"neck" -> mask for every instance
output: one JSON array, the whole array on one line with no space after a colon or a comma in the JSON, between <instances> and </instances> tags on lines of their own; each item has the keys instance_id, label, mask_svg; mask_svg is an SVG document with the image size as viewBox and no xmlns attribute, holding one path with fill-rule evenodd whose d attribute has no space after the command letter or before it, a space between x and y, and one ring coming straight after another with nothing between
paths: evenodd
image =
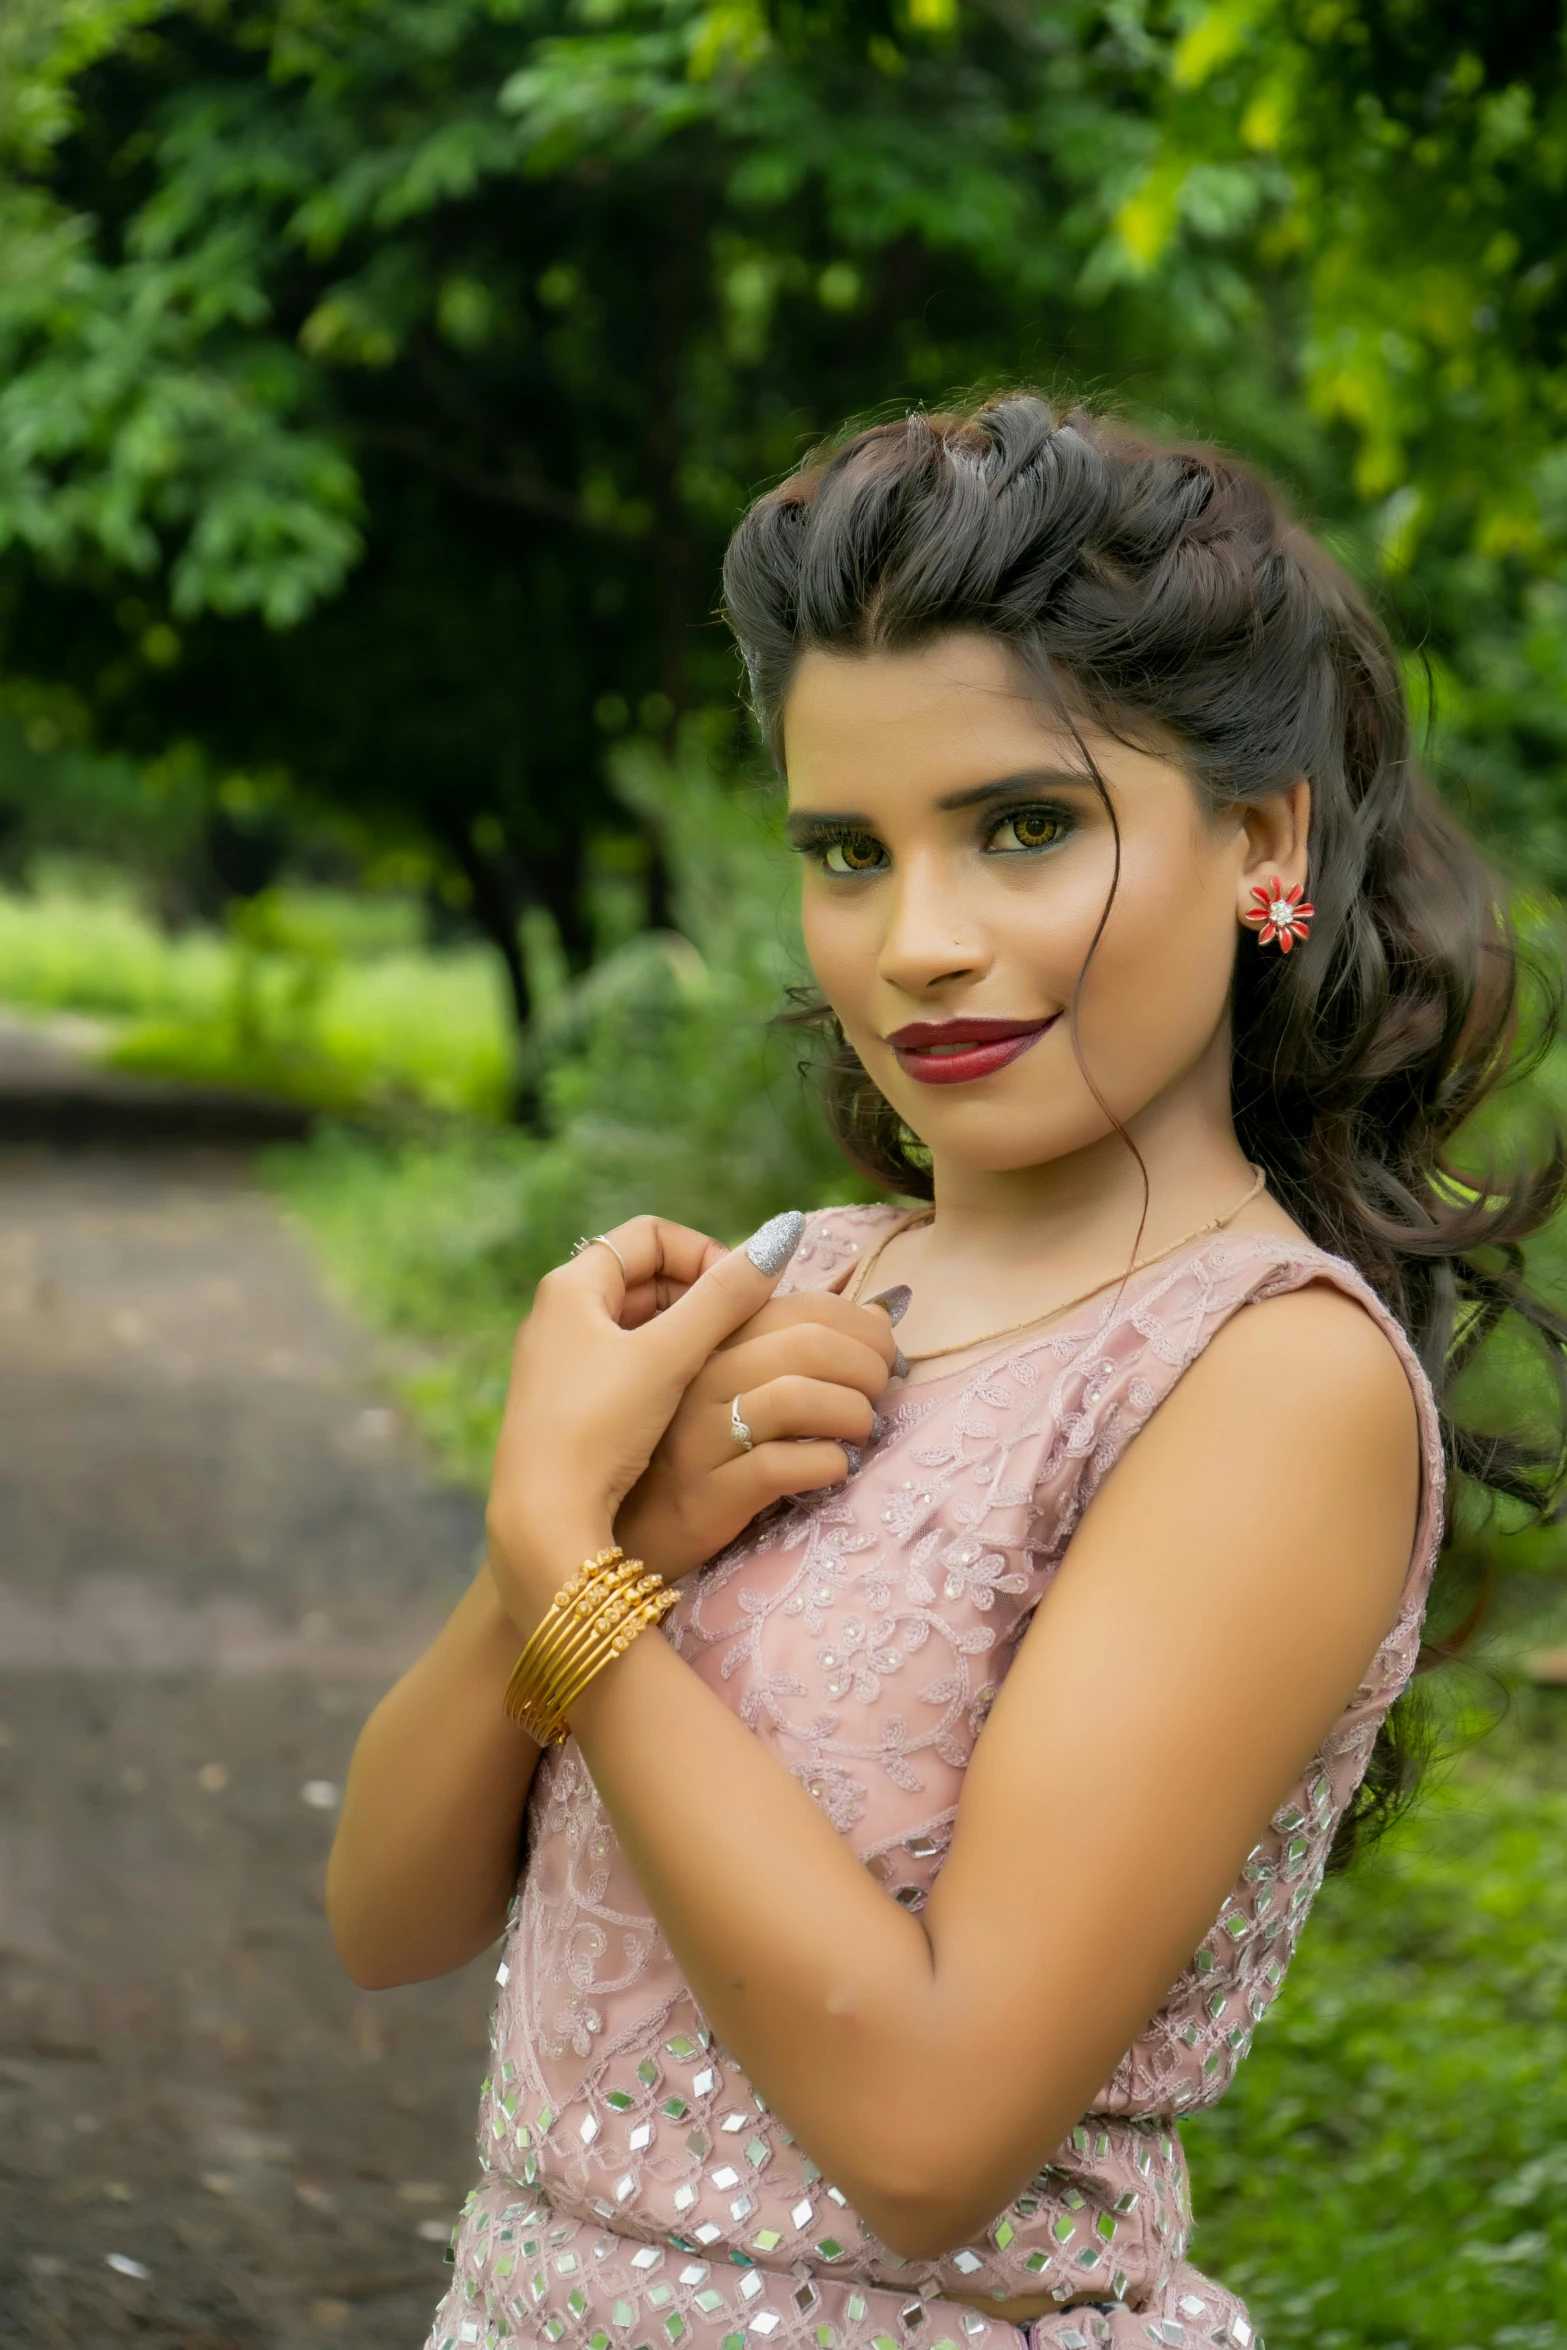
<instances>
[{"instance_id":1,"label":"neck","mask_svg":"<svg viewBox=\"0 0 1567 2350\"><path fill-rule=\"evenodd\" d=\"M1045 1164L1001 1172L939 1162L934 1168L937 1239L941 1256L951 1262L1005 1261L1015 1272L1028 1264L1079 1263L1102 1254L1111 1262L1126 1262L1136 1241L1139 1257L1150 1254L1230 1208L1246 1189L1251 1172L1228 1119L1163 1118L1149 1112L1129 1129L1147 1172L1147 1214L1145 1223L1143 1173L1123 1138L1114 1133Z\"/></svg>"}]
</instances>

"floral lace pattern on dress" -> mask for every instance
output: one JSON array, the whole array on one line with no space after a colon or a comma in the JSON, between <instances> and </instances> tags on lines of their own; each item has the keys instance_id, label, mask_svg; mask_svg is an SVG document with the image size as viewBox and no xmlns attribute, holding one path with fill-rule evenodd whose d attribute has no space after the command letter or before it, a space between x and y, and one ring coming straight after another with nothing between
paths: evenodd
<instances>
[{"instance_id":1,"label":"floral lace pattern on dress","mask_svg":"<svg viewBox=\"0 0 1567 2350\"><path fill-rule=\"evenodd\" d=\"M436 2317L428 2350L558 2343L609 2350L1014 2350L1020 2329L947 2297L1048 2295L1061 2311L1026 2328L1042 2350L1208 2342L1251 2350L1242 2306L1185 2264L1191 2217L1177 2116L1220 2095L1283 1979L1345 1805L1364 1772L1378 1724L1412 1669L1440 1525L1442 1465L1434 1403L1406 1340L1354 1270L1304 1243L1227 1232L1162 1263L977 1365L901 1391L844 1487L774 1508L685 1587L664 1635L804 1786L894 1900L918 1911L944 1859L968 1761L1015 1648L1093 1494L1140 1428L1223 1323L1248 1303L1324 1279L1361 1301L1397 1347L1417 1398L1426 1468L1420 1522L1401 1612L1340 1723L1260 1840L1192 1962L1064 2146L984 2234L938 2260L905 2262L874 2237L710 2035L637 1888L573 1741L542 1758L529 1807L529 1855L501 1961L479 2143L485 2175L454 2238L455 2280ZM898 1213L874 1207L817 1216L780 1289L837 1288Z\"/></svg>"}]
</instances>

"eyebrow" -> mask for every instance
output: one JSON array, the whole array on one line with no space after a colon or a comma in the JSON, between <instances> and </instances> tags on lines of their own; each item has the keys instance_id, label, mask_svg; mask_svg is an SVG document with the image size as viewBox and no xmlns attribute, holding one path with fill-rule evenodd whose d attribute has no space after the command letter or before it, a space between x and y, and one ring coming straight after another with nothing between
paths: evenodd
<instances>
[{"instance_id":1,"label":"eyebrow","mask_svg":"<svg viewBox=\"0 0 1567 2350\"><path fill-rule=\"evenodd\" d=\"M942 796L935 804L939 812L954 812L1052 790L1093 788L1093 778L1083 769L1051 769L1020 771ZM828 832L859 829L874 830L873 819L858 811L798 811L789 813L784 827L791 841L798 844Z\"/></svg>"}]
</instances>

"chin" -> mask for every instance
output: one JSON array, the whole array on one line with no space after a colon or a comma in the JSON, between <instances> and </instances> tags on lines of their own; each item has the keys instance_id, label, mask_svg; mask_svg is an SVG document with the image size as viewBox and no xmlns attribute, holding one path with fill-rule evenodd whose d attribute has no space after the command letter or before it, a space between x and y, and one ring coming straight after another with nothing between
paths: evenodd
<instances>
[{"instance_id":1,"label":"chin","mask_svg":"<svg viewBox=\"0 0 1567 2350\"><path fill-rule=\"evenodd\" d=\"M1031 1129L1020 1131L1008 1121L926 1119L924 1132L914 1129L912 1120L905 1119L922 1143L946 1166L979 1174L1010 1174L1046 1164L1085 1146L1092 1137Z\"/></svg>"}]
</instances>

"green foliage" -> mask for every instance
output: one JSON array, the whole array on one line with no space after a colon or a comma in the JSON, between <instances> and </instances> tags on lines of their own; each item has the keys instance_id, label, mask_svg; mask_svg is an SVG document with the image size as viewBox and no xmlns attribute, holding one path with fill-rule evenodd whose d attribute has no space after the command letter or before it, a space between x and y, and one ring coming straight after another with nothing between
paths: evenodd
<instances>
[{"instance_id":1,"label":"green foliage","mask_svg":"<svg viewBox=\"0 0 1567 2350\"><path fill-rule=\"evenodd\" d=\"M370 906L272 891L238 906L227 933L194 927L171 938L119 885L73 871L41 878L30 892L0 894L0 1001L40 1011L95 1014L109 1023L104 1049L115 1065L144 1074L276 1091L324 1109L357 1113L418 1107L495 1118L503 1113L512 1088L513 1044L494 960L481 948L434 956L417 943L407 908Z\"/></svg>"},{"instance_id":2,"label":"green foliage","mask_svg":"<svg viewBox=\"0 0 1567 2350\"><path fill-rule=\"evenodd\" d=\"M1559 588L1567 540L1567 292L1557 228L1567 177L1567 63L1562 10L1506 4L1485 10L1420 0L1197 0L1138 14L1159 41L1161 85L1141 174L1090 269L1097 281L1162 279L1231 253L1247 274L1251 333L1283 332L1264 435L1293 412L1314 436L1279 451L1357 569L1372 580L1439 676L1435 754L1442 779L1486 837L1534 879L1567 888L1567 775L1560 690L1567 673L1567 608ZM1254 425L1237 437L1259 453L1265 445Z\"/></svg>"},{"instance_id":3,"label":"green foliage","mask_svg":"<svg viewBox=\"0 0 1567 2350\"><path fill-rule=\"evenodd\" d=\"M1245 2293L1272 2350L1404 2344L1415 2350L1558 2350L1567 2328L1567 2172L1562 2136L1562 2084L1567 2075L1567 1802L1562 1783L1563 1725L1547 1718L1544 1698L1528 1725L1544 1755L1530 1774L1503 1770L1494 1757L1475 1758L1349 1877L1324 1887L1287 1985L1230 2092L1213 2113L1182 2125L1194 2173L1198 2263Z\"/></svg>"},{"instance_id":4,"label":"green foliage","mask_svg":"<svg viewBox=\"0 0 1567 2350\"><path fill-rule=\"evenodd\" d=\"M122 889L103 882L94 890L78 875L44 876L36 891L0 895L0 1001L40 1011L70 1011L119 1018L172 1015L200 1019L208 1015L222 993L226 961L221 941L207 933L169 939Z\"/></svg>"},{"instance_id":5,"label":"green foliage","mask_svg":"<svg viewBox=\"0 0 1567 2350\"><path fill-rule=\"evenodd\" d=\"M598 950L586 875L605 837L635 837L603 778L604 735L728 699L734 676L710 616L719 547L744 497L846 414L942 397L952 385L1063 375L1119 390L1164 422L1218 431L1280 471L1403 612L1451 680L1443 757L1492 835L1560 881L1562 608L1533 585L1561 565L1564 302L1553 235L1566 143L1560 11L1350 0L611 0L24 0L0 40L0 667L72 700L93 740L143 754L199 742L216 772L260 769L434 846L507 962L518 1010L532 1007L521 918L547 907L573 970ZM654 921L666 918L656 856L642 877Z\"/></svg>"},{"instance_id":6,"label":"green foliage","mask_svg":"<svg viewBox=\"0 0 1567 2350\"><path fill-rule=\"evenodd\" d=\"M508 970L542 1127L339 1128L278 1162L276 1177L356 1296L418 1351L409 1391L451 1463L483 1475L515 1316L575 1235L651 1205L732 1239L775 1208L852 1195L768 1019L796 954L764 808L714 781L737 761L681 717L731 700L735 677L711 612L719 548L744 498L841 419L1029 376L1109 388L1161 425L1224 437L1273 469L1402 620L1436 682L1433 747L1445 784L1529 882L1567 887L1567 380L1559 225L1567 146L1562 9L1420 0L6 0L0 11L0 672L0 855L15 878L62 840L133 862L159 903L223 781L259 777L444 870ZM1251 2291L1275 2350L1368 2343L1556 2350L1563 2326L1561 1793L1472 1780L1324 1901L1289 1989L1224 2107L1191 2128L1204 2259ZM498 1107L511 1072L495 988L467 961L354 940L296 893L259 898L230 933L165 939L131 908L80 894L0 899L0 996L139 1022L119 1050L138 1065L285 1084L317 1101Z\"/></svg>"},{"instance_id":7,"label":"green foliage","mask_svg":"<svg viewBox=\"0 0 1567 2350\"><path fill-rule=\"evenodd\" d=\"M1196 251L1242 227L1300 302L1299 379L1312 412L1353 436L1355 487L1366 500L1399 502L1381 517L1389 558L1406 564L1423 532L1457 509L1482 555L1560 550L1554 455L1563 428L1563 286L1555 221L1567 177L1567 91L1560 12L1504 5L1488 11L1396 0L1378 7L1328 0L1210 0L1209 4L1148 14L1167 36L1157 140L1116 218L1122 269L1146 274L1167 266L1176 247Z\"/></svg>"},{"instance_id":8,"label":"green foliage","mask_svg":"<svg viewBox=\"0 0 1567 2350\"><path fill-rule=\"evenodd\" d=\"M191 876L202 860L208 801L198 761L176 752L158 760L94 755L70 737L47 697L14 691L0 702L0 872L23 887L33 871L66 859L102 873L113 871L171 918L195 912Z\"/></svg>"}]
</instances>

